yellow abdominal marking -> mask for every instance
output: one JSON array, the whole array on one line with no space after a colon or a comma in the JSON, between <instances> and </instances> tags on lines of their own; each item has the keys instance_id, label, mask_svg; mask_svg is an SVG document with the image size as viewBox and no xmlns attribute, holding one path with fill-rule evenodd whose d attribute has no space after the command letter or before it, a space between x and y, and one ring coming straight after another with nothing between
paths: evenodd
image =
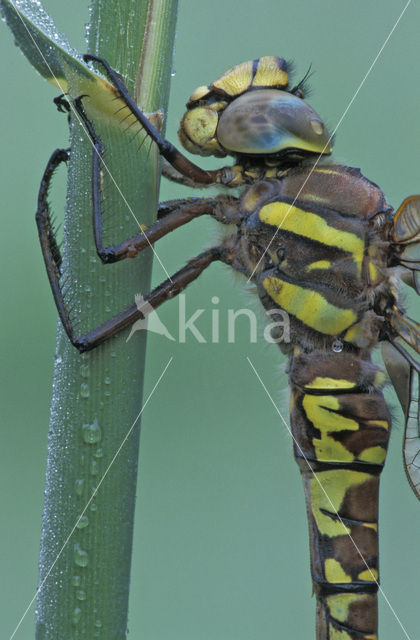
<instances>
[{"instance_id":1,"label":"yellow abdominal marking","mask_svg":"<svg viewBox=\"0 0 420 640\"><path fill-rule=\"evenodd\" d=\"M355 234L341 230L331 226L320 216L283 202L273 202L262 207L259 213L260 220L265 223L294 233L329 246L336 247L351 253L360 273L364 254L364 241Z\"/></svg>"},{"instance_id":2,"label":"yellow abdominal marking","mask_svg":"<svg viewBox=\"0 0 420 640\"><path fill-rule=\"evenodd\" d=\"M351 530L337 519L336 513L339 514L342 503L349 488L353 486L359 485L370 480L371 476L366 473L344 469L333 469L333 470L318 472L317 477L310 480L310 503L312 506L312 513L318 529L321 534L330 536L331 538L350 534Z\"/></svg>"},{"instance_id":3,"label":"yellow abdominal marking","mask_svg":"<svg viewBox=\"0 0 420 640\"><path fill-rule=\"evenodd\" d=\"M340 630L335 628L334 626L330 624L329 627L329 637L328 635L329 640L352 640L351 636L344 630Z\"/></svg>"},{"instance_id":4,"label":"yellow abdominal marking","mask_svg":"<svg viewBox=\"0 0 420 640\"><path fill-rule=\"evenodd\" d=\"M384 428L385 429L389 429L389 423L385 420L369 420L365 422L367 423L365 424L379 426Z\"/></svg>"},{"instance_id":5,"label":"yellow abdominal marking","mask_svg":"<svg viewBox=\"0 0 420 640\"><path fill-rule=\"evenodd\" d=\"M338 413L340 406L338 399L333 396L316 396L307 394L303 397L302 405L307 417L312 423L321 433L321 438L314 437L312 441L317 459L321 461L336 462L352 462L355 457L345 446L330 436L331 432L349 431L357 431L360 425L354 420L345 417Z\"/></svg>"},{"instance_id":6,"label":"yellow abdominal marking","mask_svg":"<svg viewBox=\"0 0 420 640\"><path fill-rule=\"evenodd\" d=\"M346 574L342 567L338 561L332 558L327 558L324 563L325 577L329 583L348 583L352 581L351 575Z\"/></svg>"},{"instance_id":7,"label":"yellow abdominal marking","mask_svg":"<svg viewBox=\"0 0 420 640\"><path fill-rule=\"evenodd\" d=\"M310 289L306 289L298 285L293 284L277 278L268 276L264 279L263 284L265 289L270 296L280 307L300 320L308 326L322 333L330 335L337 335L356 322L357 318L356 314L351 309L341 309L331 304L318 292Z\"/></svg>"},{"instance_id":8,"label":"yellow abdominal marking","mask_svg":"<svg viewBox=\"0 0 420 640\"><path fill-rule=\"evenodd\" d=\"M336 620L343 623L347 621L349 614L350 606L366 599L366 595L362 594L340 593L340 594L329 596L327 598L327 604L329 608L331 616Z\"/></svg>"},{"instance_id":9,"label":"yellow abdominal marking","mask_svg":"<svg viewBox=\"0 0 420 640\"><path fill-rule=\"evenodd\" d=\"M358 460L365 462L368 462L376 464L382 464L386 457L386 450L382 447L377 446L371 447L366 449L358 455Z\"/></svg>"},{"instance_id":10,"label":"yellow abdominal marking","mask_svg":"<svg viewBox=\"0 0 420 640\"><path fill-rule=\"evenodd\" d=\"M371 569L367 569L362 572L358 574L358 579L364 581L373 582L378 581L378 572L376 569L372 568Z\"/></svg>"}]
</instances>

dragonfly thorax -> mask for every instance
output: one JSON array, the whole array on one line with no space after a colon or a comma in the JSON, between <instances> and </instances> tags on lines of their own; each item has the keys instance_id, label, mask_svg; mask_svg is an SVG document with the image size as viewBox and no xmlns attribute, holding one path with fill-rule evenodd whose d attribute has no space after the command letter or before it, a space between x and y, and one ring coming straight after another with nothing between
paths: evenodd
<instances>
[{"instance_id":1,"label":"dragonfly thorax","mask_svg":"<svg viewBox=\"0 0 420 640\"><path fill-rule=\"evenodd\" d=\"M379 307L378 299L391 296L391 277L383 247L391 210L379 188L364 178L358 170L336 165L327 165L316 168L301 168L285 172L281 178L262 181L248 188L241 199L241 210L245 215L240 232L240 252L247 271L251 273L263 305L270 313L277 308L289 314L291 344L309 350L329 347L340 339L349 349L372 348L378 341L384 318L375 312ZM353 199L350 207L348 198Z\"/></svg>"}]
</instances>

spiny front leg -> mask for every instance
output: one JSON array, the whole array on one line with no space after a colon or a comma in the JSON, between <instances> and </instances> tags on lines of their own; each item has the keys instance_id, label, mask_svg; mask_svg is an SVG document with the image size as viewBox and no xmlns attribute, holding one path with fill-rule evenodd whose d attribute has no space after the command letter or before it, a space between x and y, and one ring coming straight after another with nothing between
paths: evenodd
<instances>
[{"instance_id":1,"label":"spiny front leg","mask_svg":"<svg viewBox=\"0 0 420 640\"><path fill-rule=\"evenodd\" d=\"M225 211L230 211L228 224L236 223L238 218L237 200L229 196L223 196L216 198L192 198L164 203L159 207L158 214L159 220L148 228L116 245L104 246L103 239L101 196L101 173L102 159L104 148L84 110L82 100L84 96L79 96L73 103L76 111L80 117L91 139L93 147L92 156L92 213L94 236L97 252L103 263L112 263L130 257L134 257L140 252L168 233L202 215L213 215L223 222L218 213L222 206Z\"/></svg>"},{"instance_id":2,"label":"spiny front leg","mask_svg":"<svg viewBox=\"0 0 420 640\"><path fill-rule=\"evenodd\" d=\"M61 280L62 276L61 269L62 258L53 228L47 197L50 184L55 169L69 158L69 150L57 149L49 159L40 184L36 217L42 251L51 288L60 319L71 342L80 352L91 350L129 326L134 322L145 317L144 313L135 304L130 306L95 329L78 336L75 332L63 291ZM221 261L232 265L232 250L227 247L215 247L207 250L192 259L181 269L144 297L150 307L154 309L178 294L201 274L213 261ZM146 238L142 240L144 247L158 239L173 229L196 216L208 213L215 216L233 219L239 215L237 203L229 197L225 215L221 212L223 208L219 199L210 200L193 199L176 210L169 213L147 230L145 234ZM119 245L120 253L131 251L130 240ZM170 211L175 205L173 201L166 205ZM139 250L139 244L133 246L133 251Z\"/></svg>"},{"instance_id":3,"label":"spiny front leg","mask_svg":"<svg viewBox=\"0 0 420 640\"><path fill-rule=\"evenodd\" d=\"M54 172L61 163L69 161L69 149L56 149L52 154L45 169L41 182L38 197L38 205L35 217L43 256L52 292L59 315L65 329L69 337L73 344L75 339L73 332L69 311L64 299L61 280L62 275L61 270L62 256L56 238L51 218L50 211L47 199L52 177Z\"/></svg>"},{"instance_id":4,"label":"spiny front leg","mask_svg":"<svg viewBox=\"0 0 420 640\"><path fill-rule=\"evenodd\" d=\"M133 304L98 327L75 339L68 334L74 346L81 352L92 350L131 325L138 320L143 319L152 311L156 309L168 300L172 299L180 293L192 282L199 277L204 270L216 261L224 261L223 252L220 247L213 247L193 258L182 268L143 297L143 305Z\"/></svg>"},{"instance_id":5,"label":"spiny front leg","mask_svg":"<svg viewBox=\"0 0 420 640\"><path fill-rule=\"evenodd\" d=\"M223 179L224 169L213 171L207 171L202 169L190 161L171 143L162 137L158 131L138 107L129 93L124 83L121 78L109 65L104 59L90 54L85 54L83 57L86 62L94 61L100 64L105 70L108 76L118 91L121 98L134 116L151 139L157 146L161 155L182 175L187 177L196 183L207 185L220 183Z\"/></svg>"}]
</instances>

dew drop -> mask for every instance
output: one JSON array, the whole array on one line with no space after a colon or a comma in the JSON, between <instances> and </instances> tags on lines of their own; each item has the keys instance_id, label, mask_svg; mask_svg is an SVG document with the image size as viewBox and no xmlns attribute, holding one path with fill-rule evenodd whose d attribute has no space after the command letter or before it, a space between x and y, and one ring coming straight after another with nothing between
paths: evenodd
<instances>
[{"instance_id":1,"label":"dew drop","mask_svg":"<svg viewBox=\"0 0 420 640\"><path fill-rule=\"evenodd\" d=\"M80 607L76 607L73 611L72 616L72 623L73 625L77 625L81 619L82 611Z\"/></svg>"},{"instance_id":2,"label":"dew drop","mask_svg":"<svg viewBox=\"0 0 420 640\"><path fill-rule=\"evenodd\" d=\"M74 561L76 565L82 567L86 567L88 564L88 556L87 552L82 549L78 543L75 543L74 548Z\"/></svg>"},{"instance_id":3,"label":"dew drop","mask_svg":"<svg viewBox=\"0 0 420 640\"><path fill-rule=\"evenodd\" d=\"M80 389L80 394L82 398L88 398L90 395L89 387L88 384L84 383L82 383Z\"/></svg>"},{"instance_id":4,"label":"dew drop","mask_svg":"<svg viewBox=\"0 0 420 640\"><path fill-rule=\"evenodd\" d=\"M101 458L103 455L103 451L102 447L98 447L95 452L94 455L96 458Z\"/></svg>"},{"instance_id":5,"label":"dew drop","mask_svg":"<svg viewBox=\"0 0 420 640\"><path fill-rule=\"evenodd\" d=\"M99 471L98 466L98 464L96 460L92 460L91 463L90 467L90 471L91 475L97 475Z\"/></svg>"},{"instance_id":6,"label":"dew drop","mask_svg":"<svg viewBox=\"0 0 420 640\"><path fill-rule=\"evenodd\" d=\"M82 427L82 433L84 442L88 444L96 444L101 440L102 436L102 431L98 423L97 419L96 417L92 424L84 424Z\"/></svg>"},{"instance_id":7,"label":"dew drop","mask_svg":"<svg viewBox=\"0 0 420 640\"><path fill-rule=\"evenodd\" d=\"M90 510L93 512L97 511L97 507L96 503L92 502L90 506Z\"/></svg>"},{"instance_id":8,"label":"dew drop","mask_svg":"<svg viewBox=\"0 0 420 640\"><path fill-rule=\"evenodd\" d=\"M99 619L95 620L95 624L94 622L95 627L100 628L102 627L102 621Z\"/></svg>"},{"instance_id":9,"label":"dew drop","mask_svg":"<svg viewBox=\"0 0 420 640\"><path fill-rule=\"evenodd\" d=\"M335 340L332 345L332 350L337 353L341 352L343 349L343 344L341 340Z\"/></svg>"},{"instance_id":10,"label":"dew drop","mask_svg":"<svg viewBox=\"0 0 420 640\"><path fill-rule=\"evenodd\" d=\"M89 521L88 517L84 514L83 514L78 521L76 526L78 529L82 529L88 526L89 522Z\"/></svg>"},{"instance_id":11,"label":"dew drop","mask_svg":"<svg viewBox=\"0 0 420 640\"><path fill-rule=\"evenodd\" d=\"M79 601L83 601L86 600L87 596L86 591L82 590L84 589L80 589L76 591L76 597Z\"/></svg>"},{"instance_id":12,"label":"dew drop","mask_svg":"<svg viewBox=\"0 0 420 640\"><path fill-rule=\"evenodd\" d=\"M90 375L89 365L87 364L82 364L80 367L80 373L83 378L88 378Z\"/></svg>"},{"instance_id":13,"label":"dew drop","mask_svg":"<svg viewBox=\"0 0 420 640\"><path fill-rule=\"evenodd\" d=\"M72 584L75 588L76 587L80 586L81 582L81 579L79 575L73 575L72 578Z\"/></svg>"},{"instance_id":14,"label":"dew drop","mask_svg":"<svg viewBox=\"0 0 420 640\"><path fill-rule=\"evenodd\" d=\"M106 378L105 376L104 383L107 385L111 384L111 379L108 375Z\"/></svg>"},{"instance_id":15,"label":"dew drop","mask_svg":"<svg viewBox=\"0 0 420 640\"><path fill-rule=\"evenodd\" d=\"M82 495L83 491L84 483L84 479L76 479L75 484L75 490L77 495L80 496Z\"/></svg>"}]
</instances>

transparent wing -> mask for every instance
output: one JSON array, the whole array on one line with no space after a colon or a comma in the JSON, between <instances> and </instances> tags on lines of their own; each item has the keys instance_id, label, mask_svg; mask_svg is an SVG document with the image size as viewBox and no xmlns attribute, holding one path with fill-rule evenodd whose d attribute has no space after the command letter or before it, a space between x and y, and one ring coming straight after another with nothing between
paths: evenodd
<instances>
[{"instance_id":1,"label":"transparent wing","mask_svg":"<svg viewBox=\"0 0 420 640\"><path fill-rule=\"evenodd\" d=\"M414 354L420 354L420 324L408 317L395 305L389 313L388 320L391 329L389 341L382 344L382 355L388 373L402 407L405 418L405 429L403 447L404 465L409 482L416 496L420 499L420 412L419 401L420 365ZM391 233L390 258L391 264L400 265L397 275L420 295L420 195L415 195L405 199L394 215Z\"/></svg>"},{"instance_id":2,"label":"transparent wing","mask_svg":"<svg viewBox=\"0 0 420 640\"><path fill-rule=\"evenodd\" d=\"M420 374L420 364L414 360L407 350L397 340L392 343L384 342L382 346L382 356L388 373L402 407L405 418L405 428L403 446L403 456L405 469L408 480L417 498L420 499L420 417L419 396Z\"/></svg>"},{"instance_id":3,"label":"transparent wing","mask_svg":"<svg viewBox=\"0 0 420 640\"><path fill-rule=\"evenodd\" d=\"M416 195L406 198L396 212L393 219L393 226L391 234L391 238L393 245L393 256L394 260L407 269L413 272L420 271L420 196ZM412 286L414 285L403 276L403 280ZM413 275L412 277L415 281L418 275ZM415 288L418 293L417 282Z\"/></svg>"}]
</instances>

